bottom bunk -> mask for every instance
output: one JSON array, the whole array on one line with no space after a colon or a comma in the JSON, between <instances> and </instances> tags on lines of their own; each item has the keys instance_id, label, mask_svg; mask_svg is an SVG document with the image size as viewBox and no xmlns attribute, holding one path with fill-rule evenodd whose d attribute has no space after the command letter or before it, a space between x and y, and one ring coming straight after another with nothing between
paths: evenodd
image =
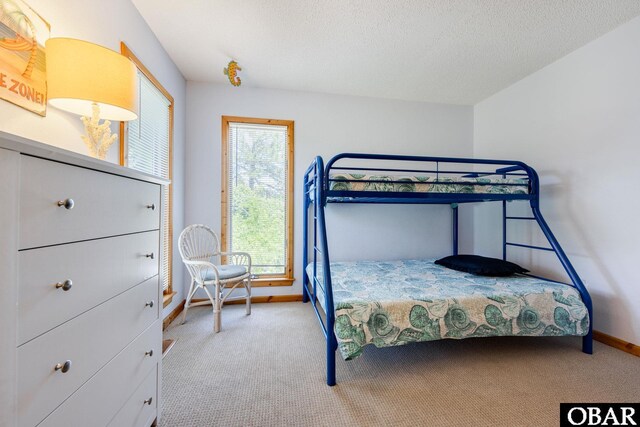
<instances>
[{"instance_id":1,"label":"bottom bunk","mask_svg":"<svg viewBox=\"0 0 640 427\"><path fill-rule=\"evenodd\" d=\"M493 336L586 336L590 330L588 310L577 289L569 285L519 274L507 277L485 277L457 271L435 264L433 259L421 260L336 262L330 263L335 319L334 331L340 353L346 361L360 355L367 344L383 347L403 345L411 342ZM317 286L316 296L326 313L325 300L321 286ZM321 267L320 263L316 266L318 283L325 283ZM306 266L310 284L314 282L312 263Z\"/></svg>"}]
</instances>

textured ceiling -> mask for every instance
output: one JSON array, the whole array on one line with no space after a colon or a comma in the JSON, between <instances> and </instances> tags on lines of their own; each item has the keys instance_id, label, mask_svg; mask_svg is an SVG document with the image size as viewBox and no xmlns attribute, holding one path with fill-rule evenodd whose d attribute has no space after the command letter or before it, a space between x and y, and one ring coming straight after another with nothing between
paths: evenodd
<instances>
[{"instance_id":1,"label":"textured ceiling","mask_svg":"<svg viewBox=\"0 0 640 427\"><path fill-rule=\"evenodd\" d=\"M640 14L640 0L273 0L267 1L231 0L132 0L188 81L227 82L222 70L232 58L239 62L243 86L285 89L457 104L474 104Z\"/></svg>"}]
</instances>

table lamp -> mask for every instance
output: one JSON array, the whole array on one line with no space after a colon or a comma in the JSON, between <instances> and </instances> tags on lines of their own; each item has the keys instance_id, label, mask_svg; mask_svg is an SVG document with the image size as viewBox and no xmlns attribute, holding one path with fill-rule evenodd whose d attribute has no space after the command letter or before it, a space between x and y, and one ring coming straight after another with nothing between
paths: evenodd
<instances>
[{"instance_id":1,"label":"table lamp","mask_svg":"<svg viewBox=\"0 0 640 427\"><path fill-rule=\"evenodd\" d=\"M46 43L46 57L48 96L48 103L57 108L80 115L86 131L82 138L92 156L104 160L109 148L117 138L117 134L111 134L110 120L123 121L135 120L137 116L138 100L137 75L136 66L126 57L110 49L84 41L67 38L51 38ZM106 119L101 125L99 119Z\"/></svg>"}]
</instances>

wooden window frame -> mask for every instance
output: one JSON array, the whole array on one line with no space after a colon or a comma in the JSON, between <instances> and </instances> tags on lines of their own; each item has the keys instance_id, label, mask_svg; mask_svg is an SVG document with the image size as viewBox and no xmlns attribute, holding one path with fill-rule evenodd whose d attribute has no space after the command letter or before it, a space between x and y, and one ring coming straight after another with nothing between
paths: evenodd
<instances>
[{"instance_id":1,"label":"wooden window frame","mask_svg":"<svg viewBox=\"0 0 640 427\"><path fill-rule=\"evenodd\" d=\"M284 275L261 275L260 279L252 279L252 287L285 286L291 286L295 280L293 276L293 262L294 258L293 247L293 227L294 219L293 215L294 197L294 120L285 120L254 118L231 116L222 116L222 149L221 154L222 166L221 195L221 251L227 251L228 205L228 147L229 123L240 123L283 126L287 127L288 144L287 187L286 227L287 239L287 256Z\"/></svg>"},{"instance_id":2,"label":"wooden window frame","mask_svg":"<svg viewBox=\"0 0 640 427\"><path fill-rule=\"evenodd\" d=\"M130 59L136 66L170 102L169 111L169 178L170 182L168 186L169 207L168 224L169 229L168 236L170 243L168 246L168 289L164 291L163 308L170 304L176 292L173 291L172 281L173 277L173 176L173 149L174 127L174 98L142 63L138 58L128 47L124 42L121 42L121 54ZM120 121L120 165L125 166L125 123Z\"/></svg>"}]
</instances>

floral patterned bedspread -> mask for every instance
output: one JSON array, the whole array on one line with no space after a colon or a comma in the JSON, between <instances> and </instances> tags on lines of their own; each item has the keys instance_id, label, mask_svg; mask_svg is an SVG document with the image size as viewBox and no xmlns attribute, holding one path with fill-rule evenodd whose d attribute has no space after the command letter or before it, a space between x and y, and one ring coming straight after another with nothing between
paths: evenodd
<instances>
[{"instance_id":1,"label":"floral patterned bedspread","mask_svg":"<svg viewBox=\"0 0 640 427\"><path fill-rule=\"evenodd\" d=\"M520 275L508 277L486 277L455 271L436 264L431 260L403 260L395 261L331 262L331 270L335 312L335 332L341 354L346 361L360 355L367 344L383 347L401 345L412 342L475 337L523 335L528 336L584 336L589 330L589 317L578 291L571 286ZM318 279L323 283L321 266L318 265ZM306 268L311 278L313 263ZM324 295L318 295L324 309Z\"/></svg>"},{"instance_id":2,"label":"floral patterned bedspread","mask_svg":"<svg viewBox=\"0 0 640 427\"><path fill-rule=\"evenodd\" d=\"M392 192L470 193L493 194L528 194L528 179L506 179L481 177L477 178L458 178L427 176L416 176L374 175L351 173L331 174L330 190L343 191L369 191ZM434 184L435 181L448 184Z\"/></svg>"}]
</instances>

